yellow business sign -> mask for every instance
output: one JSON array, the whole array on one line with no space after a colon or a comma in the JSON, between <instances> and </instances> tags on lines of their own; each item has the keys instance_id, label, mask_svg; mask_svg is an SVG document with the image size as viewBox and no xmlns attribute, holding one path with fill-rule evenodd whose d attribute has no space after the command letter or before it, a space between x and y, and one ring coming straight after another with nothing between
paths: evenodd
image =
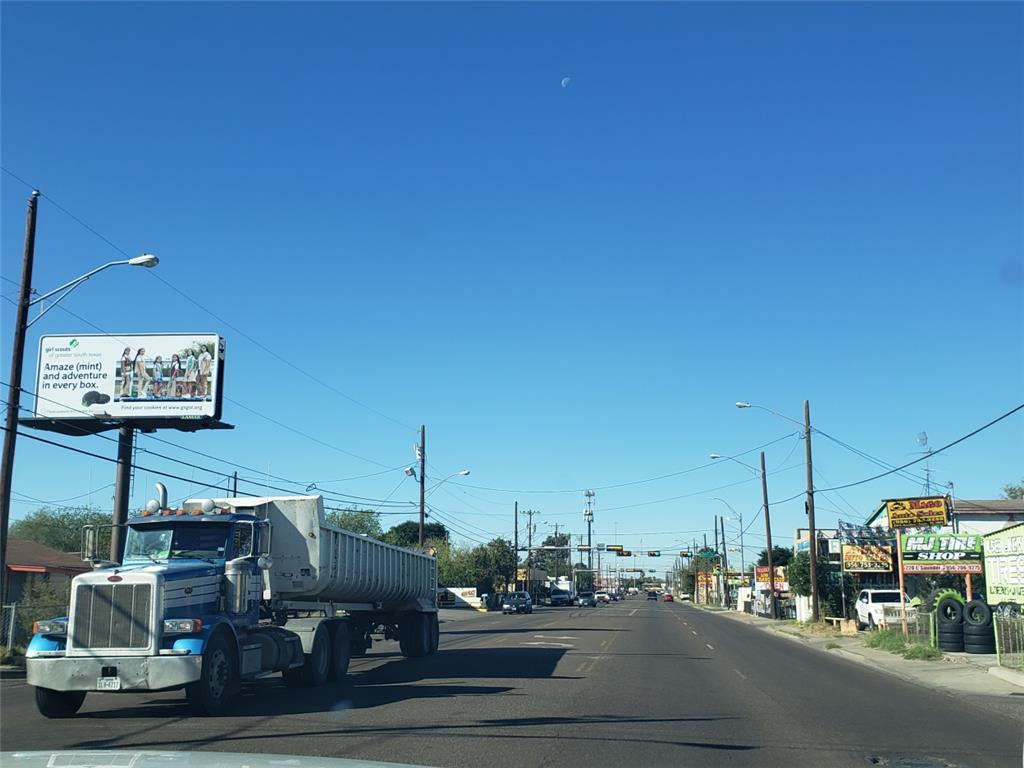
<instances>
[{"instance_id":1,"label":"yellow business sign","mask_svg":"<svg viewBox=\"0 0 1024 768\"><path fill-rule=\"evenodd\" d=\"M939 496L935 497L922 497L888 500L885 503L888 516L888 524L890 528L913 528L947 524L949 515L949 503L947 497Z\"/></svg>"},{"instance_id":2,"label":"yellow business sign","mask_svg":"<svg viewBox=\"0 0 1024 768\"><path fill-rule=\"evenodd\" d=\"M867 544L863 545L844 544L842 548L842 557L843 569L848 572L864 572L887 573L892 572L892 548L888 545Z\"/></svg>"}]
</instances>

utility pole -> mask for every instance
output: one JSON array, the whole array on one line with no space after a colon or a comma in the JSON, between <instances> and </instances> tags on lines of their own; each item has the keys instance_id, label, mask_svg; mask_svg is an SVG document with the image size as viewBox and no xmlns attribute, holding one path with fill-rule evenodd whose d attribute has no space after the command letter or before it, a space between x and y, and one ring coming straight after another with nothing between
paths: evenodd
<instances>
[{"instance_id":1,"label":"utility pole","mask_svg":"<svg viewBox=\"0 0 1024 768\"><path fill-rule=\"evenodd\" d=\"M112 561L119 563L123 562L123 553L125 541L125 528L127 520L130 499L132 464L132 456L134 444L134 427L129 424L122 424L119 428L118 449L115 482L113 524L111 531L111 540L110 557Z\"/></svg>"},{"instance_id":2,"label":"utility pole","mask_svg":"<svg viewBox=\"0 0 1024 768\"><path fill-rule=\"evenodd\" d=\"M592 501L595 494L593 490L586 490L584 493L586 504L585 517L587 524L587 543L589 549L592 545L591 528L593 518ZM593 569L593 558L592 551L588 549L588 569Z\"/></svg>"},{"instance_id":3,"label":"utility pole","mask_svg":"<svg viewBox=\"0 0 1024 768\"><path fill-rule=\"evenodd\" d=\"M25 341L31 297L38 198L39 190L33 190L28 201L21 282L15 322L15 333L12 348L12 360L8 384L5 430L0 471L0 578L3 582L0 596L6 604L8 581L6 559L12 481L20 400Z\"/></svg>"},{"instance_id":4,"label":"utility pole","mask_svg":"<svg viewBox=\"0 0 1024 768\"><path fill-rule=\"evenodd\" d=\"M809 400L804 400L804 418L806 457L807 487L807 509L810 544L810 562L809 566L812 612L812 621L819 622L819 600L817 576L818 543L816 535L814 502L810 419Z\"/></svg>"},{"instance_id":5,"label":"utility pole","mask_svg":"<svg viewBox=\"0 0 1024 768\"><path fill-rule=\"evenodd\" d=\"M729 588L727 550L728 549L726 540L724 524L724 515L720 520L722 540L722 556L723 588L723 607L728 606L728 590Z\"/></svg>"},{"instance_id":6,"label":"utility pole","mask_svg":"<svg viewBox=\"0 0 1024 768\"><path fill-rule=\"evenodd\" d=\"M519 591L519 583L518 574L519 570L518 566L519 562L519 545L518 506L518 501L514 501L514 540L515 562L515 591Z\"/></svg>"},{"instance_id":7,"label":"utility pole","mask_svg":"<svg viewBox=\"0 0 1024 768\"><path fill-rule=\"evenodd\" d=\"M719 549L718 534L718 516L715 514L714 521L715 552L719 559L719 576L716 580L717 587L719 594L719 600L722 600L722 583L723 581L721 571L721 558Z\"/></svg>"},{"instance_id":8,"label":"utility pole","mask_svg":"<svg viewBox=\"0 0 1024 768\"><path fill-rule=\"evenodd\" d=\"M532 557L533 553L532 542L532 537L535 527L532 521L533 516L539 513L533 510L527 510L523 512L528 518L527 528L528 544L527 569L526 574L526 591L532 593Z\"/></svg>"},{"instance_id":9,"label":"utility pole","mask_svg":"<svg viewBox=\"0 0 1024 768\"><path fill-rule=\"evenodd\" d=\"M762 450L760 458L761 475L767 546L767 561L769 572L770 600L770 614L772 619L777 619L775 596L776 583L773 557L768 492L767 488L765 455ZM755 586L756 584L756 572L755 574Z\"/></svg>"},{"instance_id":10,"label":"utility pole","mask_svg":"<svg viewBox=\"0 0 1024 768\"><path fill-rule=\"evenodd\" d=\"M233 474L233 488L232 493L233 497L238 497L238 474L236 470Z\"/></svg>"},{"instance_id":11,"label":"utility pole","mask_svg":"<svg viewBox=\"0 0 1024 768\"><path fill-rule=\"evenodd\" d=\"M421 425L420 430L420 442L418 448L420 463L419 484L420 482L419 507L419 547L423 548L425 541L425 467L426 463L425 444L425 425Z\"/></svg>"}]
</instances>

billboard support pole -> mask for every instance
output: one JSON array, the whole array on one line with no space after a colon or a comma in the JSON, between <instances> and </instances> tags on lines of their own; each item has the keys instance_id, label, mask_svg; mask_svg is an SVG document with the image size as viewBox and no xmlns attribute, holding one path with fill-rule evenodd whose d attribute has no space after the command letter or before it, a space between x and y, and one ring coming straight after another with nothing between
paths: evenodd
<instances>
[{"instance_id":1,"label":"billboard support pole","mask_svg":"<svg viewBox=\"0 0 1024 768\"><path fill-rule=\"evenodd\" d=\"M118 563L123 562L125 525L127 521L131 483L132 457L134 438L134 427L127 425L121 425L119 429L117 464L115 484L115 498L111 534L111 560Z\"/></svg>"},{"instance_id":2,"label":"billboard support pole","mask_svg":"<svg viewBox=\"0 0 1024 768\"><path fill-rule=\"evenodd\" d=\"M901 621L902 633L905 639L909 637L908 621L906 609L905 588L904 563L902 549L902 536L901 529L896 529L896 539L898 560L899 580Z\"/></svg>"},{"instance_id":3,"label":"billboard support pole","mask_svg":"<svg viewBox=\"0 0 1024 768\"><path fill-rule=\"evenodd\" d=\"M28 201L22 275L14 329L15 333L12 348L12 360L8 383L5 431L0 469L0 578L2 582L0 593L4 604L7 600L8 581L6 563L7 540L10 512L11 488L20 402L25 340L31 297L37 210L39 191L33 190Z\"/></svg>"}]
</instances>

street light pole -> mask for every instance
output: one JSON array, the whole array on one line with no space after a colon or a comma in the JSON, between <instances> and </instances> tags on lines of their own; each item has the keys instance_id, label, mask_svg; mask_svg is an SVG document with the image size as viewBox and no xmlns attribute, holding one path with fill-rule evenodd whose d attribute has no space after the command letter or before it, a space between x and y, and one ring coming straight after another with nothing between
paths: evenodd
<instances>
[{"instance_id":1,"label":"street light pole","mask_svg":"<svg viewBox=\"0 0 1024 768\"><path fill-rule=\"evenodd\" d=\"M0 548L0 576L3 580L2 599L6 603L8 582L6 565L7 538L9 522L11 490L21 389L25 341L30 303L39 191L33 189L28 202L21 283L15 323L15 333L12 348L12 360L8 385L5 431L0 472Z\"/></svg>"},{"instance_id":2,"label":"street light pole","mask_svg":"<svg viewBox=\"0 0 1024 768\"><path fill-rule=\"evenodd\" d=\"M419 454L420 464L419 482L420 486L419 497L419 529L418 534L419 547L423 549L425 542L425 467L426 463L425 452L425 425L421 425L420 432Z\"/></svg>"}]
</instances>

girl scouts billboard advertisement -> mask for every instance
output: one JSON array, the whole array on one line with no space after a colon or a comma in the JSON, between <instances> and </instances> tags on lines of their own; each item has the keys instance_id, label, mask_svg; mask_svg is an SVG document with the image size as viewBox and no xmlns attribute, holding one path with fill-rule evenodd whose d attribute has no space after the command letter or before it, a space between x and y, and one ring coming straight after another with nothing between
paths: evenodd
<instances>
[{"instance_id":1,"label":"girl scouts billboard advertisement","mask_svg":"<svg viewBox=\"0 0 1024 768\"><path fill-rule=\"evenodd\" d=\"M160 335L121 334L113 335L44 336L40 341L36 386L35 416L62 420L98 418L115 419L219 419L221 408L221 376L224 358L224 342L217 334L164 334Z\"/></svg>"}]
</instances>

